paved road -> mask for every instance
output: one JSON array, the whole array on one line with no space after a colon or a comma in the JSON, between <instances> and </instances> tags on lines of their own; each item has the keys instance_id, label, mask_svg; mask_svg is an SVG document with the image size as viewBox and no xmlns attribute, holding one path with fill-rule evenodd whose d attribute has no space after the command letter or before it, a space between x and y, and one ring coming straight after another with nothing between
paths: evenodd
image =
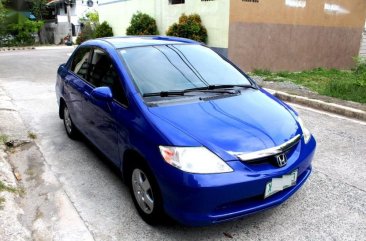
<instances>
[{"instance_id":1,"label":"paved road","mask_svg":"<svg viewBox=\"0 0 366 241\"><path fill-rule=\"evenodd\" d=\"M36 50L0 53L0 85L12 99L28 128L38 135L37 142L51 171L56 175L68 197L95 240L231 240L225 233L229 234L236 240L366 240L366 123L358 122L308 110L301 107L296 107L307 125L312 131L318 142L318 148L313 164L313 174L303 188L284 204L278 207L240 220L218 225L200 228L189 228L174 224L155 227L148 226L138 217L127 190L116 173L112 171L108 164L94 152L90 146L81 141L72 141L67 138L61 121L58 117L54 88L56 69L59 64L65 62L71 49L57 49L55 50Z\"/></svg>"}]
</instances>

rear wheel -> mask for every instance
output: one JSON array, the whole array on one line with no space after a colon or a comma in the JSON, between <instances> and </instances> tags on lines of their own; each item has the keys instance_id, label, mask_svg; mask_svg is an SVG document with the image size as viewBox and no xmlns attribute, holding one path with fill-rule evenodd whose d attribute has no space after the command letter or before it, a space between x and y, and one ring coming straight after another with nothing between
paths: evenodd
<instances>
[{"instance_id":1,"label":"rear wheel","mask_svg":"<svg viewBox=\"0 0 366 241\"><path fill-rule=\"evenodd\" d=\"M138 212L142 219L147 223L151 225L155 225L161 223L164 219L164 214L162 206L162 200L159 188L154 177L149 169L146 165L141 162L139 162L129 169L129 186L133 201Z\"/></svg>"},{"instance_id":2,"label":"rear wheel","mask_svg":"<svg viewBox=\"0 0 366 241\"><path fill-rule=\"evenodd\" d=\"M65 103L63 106L63 119L66 132L68 136L72 139L76 139L78 134L78 131L72 121L69 111L69 110Z\"/></svg>"}]
</instances>

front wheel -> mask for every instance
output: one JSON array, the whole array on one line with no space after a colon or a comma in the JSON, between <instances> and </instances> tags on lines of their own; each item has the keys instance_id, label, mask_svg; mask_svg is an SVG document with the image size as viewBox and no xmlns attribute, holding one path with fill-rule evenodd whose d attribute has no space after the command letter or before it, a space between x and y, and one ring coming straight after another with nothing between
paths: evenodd
<instances>
[{"instance_id":1,"label":"front wheel","mask_svg":"<svg viewBox=\"0 0 366 241\"><path fill-rule=\"evenodd\" d=\"M78 134L78 131L75 126L73 122L72 121L69 111L68 107L64 104L63 107L63 117L64 125L67 135L72 139L76 139Z\"/></svg>"},{"instance_id":2,"label":"front wheel","mask_svg":"<svg viewBox=\"0 0 366 241\"><path fill-rule=\"evenodd\" d=\"M143 220L147 223L151 225L155 225L160 223L163 221L164 217L162 205L162 200L158 186L153 176L148 168L144 164L139 163L130 169L129 181L130 191L136 208L139 214Z\"/></svg>"}]
</instances>

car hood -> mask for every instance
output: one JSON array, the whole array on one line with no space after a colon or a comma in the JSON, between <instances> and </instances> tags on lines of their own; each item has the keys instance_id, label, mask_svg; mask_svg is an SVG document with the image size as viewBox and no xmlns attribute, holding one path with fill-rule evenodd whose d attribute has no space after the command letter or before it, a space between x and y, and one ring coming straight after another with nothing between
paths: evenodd
<instances>
[{"instance_id":1,"label":"car hood","mask_svg":"<svg viewBox=\"0 0 366 241\"><path fill-rule=\"evenodd\" d=\"M292 138L300 132L296 119L290 112L288 108L274 97L262 90L257 90L249 89L244 91L240 95L207 101L203 101L192 103L175 104L167 106L151 107L150 112L164 120L188 135L220 156L225 160L229 161L235 158L231 153L247 153L265 149L280 145ZM168 133L169 139L174 141L174 133Z\"/></svg>"}]
</instances>

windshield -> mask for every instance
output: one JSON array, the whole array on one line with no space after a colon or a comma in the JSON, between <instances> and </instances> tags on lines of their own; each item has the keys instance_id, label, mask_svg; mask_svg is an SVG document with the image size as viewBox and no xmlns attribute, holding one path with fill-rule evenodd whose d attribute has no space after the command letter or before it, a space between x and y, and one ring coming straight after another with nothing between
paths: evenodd
<instances>
[{"instance_id":1,"label":"windshield","mask_svg":"<svg viewBox=\"0 0 366 241\"><path fill-rule=\"evenodd\" d=\"M150 46L129 48L120 50L122 56L133 79L141 94L153 93L165 91L170 91L174 90L178 91L193 88L199 88L214 85L250 85L250 81L234 67L209 48L199 45L170 45Z\"/></svg>"}]
</instances>

